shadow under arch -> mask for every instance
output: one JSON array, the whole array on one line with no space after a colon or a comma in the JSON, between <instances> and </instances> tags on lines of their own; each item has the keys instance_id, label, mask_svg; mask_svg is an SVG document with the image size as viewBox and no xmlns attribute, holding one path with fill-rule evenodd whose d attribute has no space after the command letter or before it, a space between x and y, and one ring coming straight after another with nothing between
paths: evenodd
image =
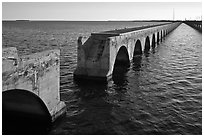
<instances>
[{"instance_id":1,"label":"shadow under arch","mask_svg":"<svg viewBox=\"0 0 204 137\"><path fill-rule=\"evenodd\" d=\"M76 94L77 96L83 100L89 100L94 98L98 98L106 96L106 91L108 87L108 83L99 81L92 79L94 80L88 80L84 79L83 81L83 79L79 81L75 81L73 82L77 85L75 86L80 89Z\"/></svg>"},{"instance_id":2,"label":"shadow under arch","mask_svg":"<svg viewBox=\"0 0 204 137\"><path fill-rule=\"evenodd\" d=\"M119 50L116 57L113 70L112 78L115 79L119 78L124 77L127 72L128 71L130 66L130 62L128 52L126 47L125 46L121 46Z\"/></svg>"},{"instance_id":3,"label":"shadow under arch","mask_svg":"<svg viewBox=\"0 0 204 137\"><path fill-rule=\"evenodd\" d=\"M118 52L115 60L114 67L115 69L115 66L125 66L129 67L130 66L130 62L128 52L126 47L124 46L120 47L120 48Z\"/></svg>"},{"instance_id":4,"label":"shadow under arch","mask_svg":"<svg viewBox=\"0 0 204 137\"><path fill-rule=\"evenodd\" d=\"M152 49L154 49L156 45L155 38L155 34L153 34L152 41Z\"/></svg>"},{"instance_id":5,"label":"shadow under arch","mask_svg":"<svg viewBox=\"0 0 204 137\"><path fill-rule=\"evenodd\" d=\"M166 30L164 29L163 33L164 31L164 38L166 35Z\"/></svg>"},{"instance_id":6,"label":"shadow under arch","mask_svg":"<svg viewBox=\"0 0 204 137\"><path fill-rule=\"evenodd\" d=\"M150 48L150 41L149 36L147 36L145 41L145 45L144 52L147 53L149 52Z\"/></svg>"},{"instance_id":7,"label":"shadow under arch","mask_svg":"<svg viewBox=\"0 0 204 137\"><path fill-rule=\"evenodd\" d=\"M163 34L162 29L161 32L161 41L162 43Z\"/></svg>"},{"instance_id":8,"label":"shadow under arch","mask_svg":"<svg viewBox=\"0 0 204 137\"><path fill-rule=\"evenodd\" d=\"M50 128L52 123L52 119L47 107L46 106L42 100L38 96L31 92L26 90L20 89L11 89L13 90L8 90L3 92L2 95L2 124L3 134L47 134L47 133Z\"/></svg>"},{"instance_id":9,"label":"shadow under arch","mask_svg":"<svg viewBox=\"0 0 204 137\"><path fill-rule=\"evenodd\" d=\"M138 55L142 54L142 48L140 40L137 40L135 44L134 53L133 52L133 57L136 55Z\"/></svg>"},{"instance_id":10,"label":"shadow under arch","mask_svg":"<svg viewBox=\"0 0 204 137\"><path fill-rule=\"evenodd\" d=\"M157 32L157 44L159 44L159 32Z\"/></svg>"}]
</instances>

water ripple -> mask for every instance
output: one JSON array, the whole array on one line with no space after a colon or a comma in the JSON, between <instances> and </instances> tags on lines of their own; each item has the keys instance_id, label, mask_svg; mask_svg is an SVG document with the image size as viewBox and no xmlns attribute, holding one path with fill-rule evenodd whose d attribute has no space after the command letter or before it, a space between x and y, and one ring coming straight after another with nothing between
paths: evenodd
<instances>
[{"instance_id":1,"label":"water ripple","mask_svg":"<svg viewBox=\"0 0 204 137\"><path fill-rule=\"evenodd\" d=\"M60 66L60 90L61 98L67 105L67 111L66 116L57 124L55 124L49 134L142 134L140 135L148 134L169 134L173 135L182 134L202 134L202 49L202 34L187 25L182 24L168 35L163 42L158 45L156 49L148 54L139 56L134 60L129 68L125 70L125 74L118 79L113 79L107 84L88 82L77 82L73 80L73 73L77 64L77 37L81 35L88 36L92 32L96 32L100 31L141 25L141 23L135 22L56 22L31 22L29 26L22 24L11 24L3 22L2 33L2 43L3 47L15 46L19 51L20 55L30 54L31 53L49 49L61 49Z\"/></svg>"}]
</instances>

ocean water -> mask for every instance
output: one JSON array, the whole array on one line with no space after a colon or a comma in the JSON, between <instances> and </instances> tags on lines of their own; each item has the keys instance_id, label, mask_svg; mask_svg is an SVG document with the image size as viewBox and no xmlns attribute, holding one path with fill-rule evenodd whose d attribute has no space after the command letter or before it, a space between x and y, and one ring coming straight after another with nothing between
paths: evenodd
<instances>
[{"instance_id":1,"label":"ocean water","mask_svg":"<svg viewBox=\"0 0 204 137\"><path fill-rule=\"evenodd\" d=\"M182 24L168 35L165 38L157 47L154 51L138 56L131 61L130 67L125 69L118 79L114 78L106 84L89 82L78 82L73 80L73 73L76 67L77 59L77 39L79 35L88 36L94 32L139 26L151 24L156 24L156 22L64 22L34 22L2 22L2 47L16 47L19 51L20 56L49 49L61 49L60 72L60 87L61 99L67 104L67 111L66 115L55 122L52 128L47 134L70 134L74 135L83 134L124 134L128 135L133 134L140 135L155 134L164 134L175 135L179 134L190 135L202 134L202 34L189 26Z\"/></svg>"}]
</instances>

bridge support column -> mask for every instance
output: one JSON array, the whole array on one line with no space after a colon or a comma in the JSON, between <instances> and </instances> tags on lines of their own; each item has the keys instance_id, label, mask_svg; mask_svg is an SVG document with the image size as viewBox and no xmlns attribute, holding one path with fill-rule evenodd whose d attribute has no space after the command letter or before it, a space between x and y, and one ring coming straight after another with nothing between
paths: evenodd
<instances>
[{"instance_id":1,"label":"bridge support column","mask_svg":"<svg viewBox=\"0 0 204 137\"><path fill-rule=\"evenodd\" d=\"M87 39L83 37L79 37L78 42L78 50L77 68L74 72L74 78L77 79L89 79L103 81L107 81L109 78L110 73L109 72L109 42L107 38L103 36L92 36Z\"/></svg>"}]
</instances>

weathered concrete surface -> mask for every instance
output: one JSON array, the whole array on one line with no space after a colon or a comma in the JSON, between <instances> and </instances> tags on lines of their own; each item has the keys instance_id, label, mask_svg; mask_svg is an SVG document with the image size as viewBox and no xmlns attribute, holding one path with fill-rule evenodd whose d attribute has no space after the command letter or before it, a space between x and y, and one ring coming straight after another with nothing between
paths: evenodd
<instances>
[{"instance_id":1,"label":"weathered concrete surface","mask_svg":"<svg viewBox=\"0 0 204 137\"><path fill-rule=\"evenodd\" d=\"M201 32L202 32L202 21L185 21L183 22L190 26L196 29Z\"/></svg>"},{"instance_id":2,"label":"weathered concrete surface","mask_svg":"<svg viewBox=\"0 0 204 137\"><path fill-rule=\"evenodd\" d=\"M25 56L19 58L17 53L17 49L12 47L13 48L7 48L3 49L2 60L2 91L5 92L8 90L13 89L23 89L34 93L41 98L47 107L51 116L53 121L60 115L65 112L65 103L61 101L60 100L59 84L60 82L60 59L59 61L60 55L60 51L58 50L52 50L46 51L39 53L34 54Z\"/></svg>"},{"instance_id":3,"label":"weathered concrete surface","mask_svg":"<svg viewBox=\"0 0 204 137\"><path fill-rule=\"evenodd\" d=\"M165 36L182 23L176 22L174 23L168 23L160 25L155 25L147 27L137 28L132 28L119 30L102 32L93 34L89 37L79 37L78 42L78 50L77 67L74 73L74 77L77 79L96 79L103 80L107 81L112 75L114 67L116 61L121 61L123 65L131 61L136 54L144 52L144 51L148 51L156 47L156 43L161 42L163 37Z\"/></svg>"}]
</instances>

